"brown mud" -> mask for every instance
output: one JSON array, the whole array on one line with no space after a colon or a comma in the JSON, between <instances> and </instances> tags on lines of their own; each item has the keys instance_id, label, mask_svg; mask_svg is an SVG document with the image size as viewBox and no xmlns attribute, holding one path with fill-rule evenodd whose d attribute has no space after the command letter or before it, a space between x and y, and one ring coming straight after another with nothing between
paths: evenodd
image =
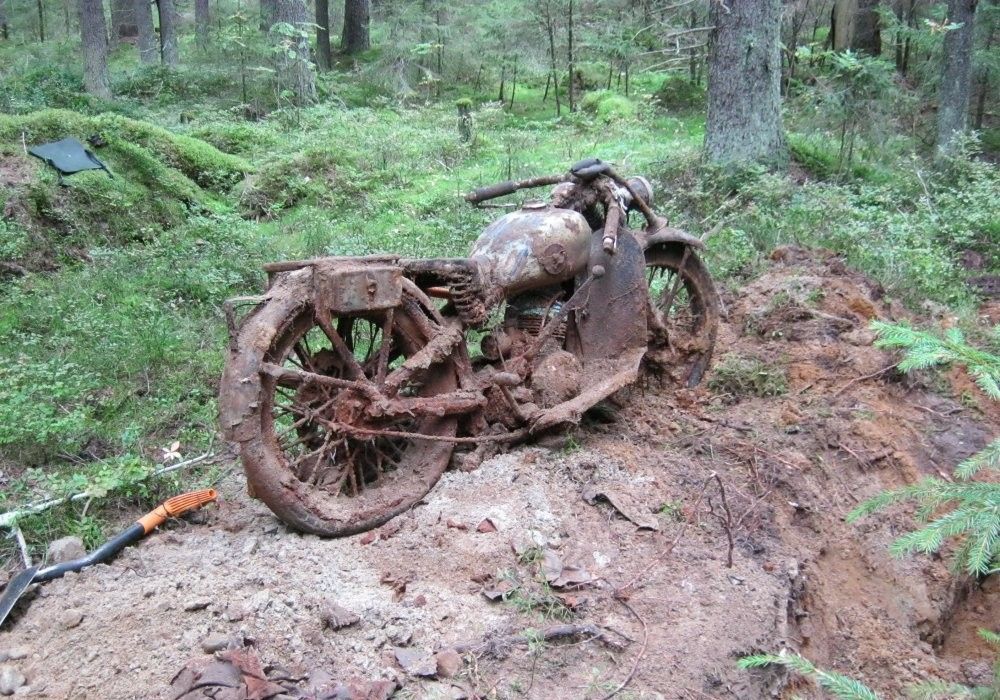
<instances>
[{"instance_id":1,"label":"brown mud","mask_svg":"<svg viewBox=\"0 0 1000 700\"><path fill-rule=\"evenodd\" d=\"M913 522L904 509L849 525L843 518L853 506L884 489L951 472L955 463L982 447L1000 426L987 401L961 372L904 378L891 369L895 358L872 347L868 320L903 316L874 283L845 268L837 257L784 248L764 274L727 299L727 316L719 336L716 368L730 355L757 359L788 384L779 396L732 395L722 385L670 394L652 380L621 394L584 423L559 451L527 446L493 458L471 472L448 471L423 503L374 532L333 541L292 533L247 495L237 467L218 485L224 498L217 508L151 536L114 561L38 588L0 632L0 655L27 677L30 697L88 699L178 698L177 675L189 663L205 665L221 645L252 652L283 695L228 690L213 697L381 697L367 681L388 679L398 698L603 698L629 679L621 698L771 698L813 692L778 672L742 672L734 666L740 655L789 648L825 667L863 679L889 698L902 697L905 683L933 678L975 683L988 669L989 655L974 630L997 623L1000 595L994 579L980 589L953 577L941 557L892 559L886 546ZM428 654L455 646L467 651L460 669L427 661ZM561 634L559 625L596 625L602 636ZM354 694L332 694L336 684L356 680ZM641 529L623 514L658 529Z\"/></svg>"}]
</instances>

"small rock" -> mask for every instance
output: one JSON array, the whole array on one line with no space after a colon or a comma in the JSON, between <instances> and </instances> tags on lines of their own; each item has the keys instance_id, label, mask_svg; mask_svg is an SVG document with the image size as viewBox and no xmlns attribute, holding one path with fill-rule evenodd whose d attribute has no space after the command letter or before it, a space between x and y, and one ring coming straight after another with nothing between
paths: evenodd
<instances>
[{"instance_id":1,"label":"small rock","mask_svg":"<svg viewBox=\"0 0 1000 700\"><path fill-rule=\"evenodd\" d=\"M482 533L489 533L496 532L497 530L496 526L490 518L487 518L482 520L476 528L477 532Z\"/></svg>"},{"instance_id":2,"label":"small rock","mask_svg":"<svg viewBox=\"0 0 1000 700\"><path fill-rule=\"evenodd\" d=\"M453 649L445 649L434 655L437 669L437 675L442 678L451 678L458 674L462 669L464 664L461 655Z\"/></svg>"},{"instance_id":3,"label":"small rock","mask_svg":"<svg viewBox=\"0 0 1000 700\"><path fill-rule=\"evenodd\" d=\"M187 612L192 612L206 609L211 603L211 599L205 598L197 598L193 599L186 601L182 609Z\"/></svg>"},{"instance_id":4,"label":"small rock","mask_svg":"<svg viewBox=\"0 0 1000 700\"><path fill-rule=\"evenodd\" d=\"M227 635L212 635L202 640L201 647L205 653L213 653L227 648L230 646L231 640Z\"/></svg>"},{"instance_id":5,"label":"small rock","mask_svg":"<svg viewBox=\"0 0 1000 700\"><path fill-rule=\"evenodd\" d=\"M231 604L227 607L223 616L226 621L231 622L238 622L243 620L247 614L246 608L242 605L236 604Z\"/></svg>"},{"instance_id":6,"label":"small rock","mask_svg":"<svg viewBox=\"0 0 1000 700\"><path fill-rule=\"evenodd\" d=\"M28 650L23 647L12 647L5 651L0 653L0 662L10 660L20 660L26 658L28 655Z\"/></svg>"},{"instance_id":7,"label":"small rock","mask_svg":"<svg viewBox=\"0 0 1000 700\"><path fill-rule=\"evenodd\" d=\"M72 629L80 625L83 620L84 616L82 611L75 608L64 610L60 617L60 624L65 629Z\"/></svg>"},{"instance_id":8,"label":"small rock","mask_svg":"<svg viewBox=\"0 0 1000 700\"><path fill-rule=\"evenodd\" d=\"M432 677L436 675L437 671L437 665L435 660L430 653L419 649L395 648L393 651L396 660L404 671L411 676L424 677Z\"/></svg>"},{"instance_id":9,"label":"small rock","mask_svg":"<svg viewBox=\"0 0 1000 700\"><path fill-rule=\"evenodd\" d=\"M26 684L26 678L22 673L12 666L0 666L0 695L5 696L13 695L16 690Z\"/></svg>"},{"instance_id":10,"label":"small rock","mask_svg":"<svg viewBox=\"0 0 1000 700\"><path fill-rule=\"evenodd\" d=\"M70 536L58 539L50 543L47 552L47 558L50 563L63 563L84 557L86 554L86 550L81 539L77 537Z\"/></svg>"},{"instance_id":11,"label":"small rock","mask_svg":"<svg viewBox=\"0 0 1000 700\"><path fill-rule=\"evenodd\" d=\"M324 625L331 630L336 630L356 624L360 621L360 616L353 612L346 609L331 601L327 601L322 607L320 613L320 617Z\"/></svg>"}]
</instances>

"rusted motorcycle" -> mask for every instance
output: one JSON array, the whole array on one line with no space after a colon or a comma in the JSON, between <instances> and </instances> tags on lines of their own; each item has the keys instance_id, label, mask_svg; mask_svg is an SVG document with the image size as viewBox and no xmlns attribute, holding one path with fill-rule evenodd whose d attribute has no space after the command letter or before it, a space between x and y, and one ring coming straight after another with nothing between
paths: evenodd
<instances>
[{"instance_id":1,"label":"rusted motorcycle","mask_svg":"<svg viewBox=\"0 0 1000 700\"><path fill-rule=\"evenodd\" d=\"M225 304L232 338L220 393L221 422L226 438L237 444L251 492L293 528L326 536L348 535L373 528L417 504L432 488L452 460L469 469L504 446L563 428L580 420L585 411L648 372L681 386L698 384L711 360L720 305L712 279L698 255L702 240L671 227L651 210L652 189L641 176L625 180L607 163L592 158L575 164L567 174L502 183L473 191L465 199L476 205L526 188L552 187L549 201L531 200L491 224L476 240L468 258L410 259L397 256L332 257L267 264L268 288L262 296L231 299ZM239 305L256 305L238 326L235 317ZM644 219L642 229L629 228L629 217Z\"/></svg>"}]
</instances>

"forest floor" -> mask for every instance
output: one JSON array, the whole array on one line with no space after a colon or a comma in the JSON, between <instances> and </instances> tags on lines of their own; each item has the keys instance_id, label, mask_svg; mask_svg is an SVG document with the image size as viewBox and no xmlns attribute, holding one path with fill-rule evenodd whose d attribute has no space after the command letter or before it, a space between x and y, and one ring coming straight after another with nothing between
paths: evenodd
<instances>
[{"instance_id":1,"label":"forest floor","mask_svg":"<svg viewBox=\"0 0 1000 700\"><path fill-rule=\"evenodd\" d=\"M986 649L973 643L976 631L1000 605L1000 585L973 589L950 574L942 558L892 559L887 544L912 522L898 511L850 525L843 516L866 497L927 475L945 476L1000 428L1000 416L961 370L906 378L893 371L894 357L871 347L870 318L905 319L902 309L886 303L880 287L827 253L781 248L761 275L725 300L727 310L708 387L672 392L652 380L617 397L615 408L585 422L558 451L528 445L491 459L472 472L448 471L423 504L372 533L329 541L288 531L262 504L247 497L238 464L227 465L218 507L162 529L114 561L39 587L19 604L0 636L0 658L26 675L31 697L113 700L143 698L379 698L443 698L603 698L627 681L618 698L764 698L809 693L778 672L740 672L734 664L741 655L789 647L819 665L852 674L896 698L905 683L933 677L975 683L990 673ZM245 688L195 687L196 673ZM757 368L741 377L732 368L747 365ZM251 679L258 672L277 685Z\"/></svg>"}]
</instances>

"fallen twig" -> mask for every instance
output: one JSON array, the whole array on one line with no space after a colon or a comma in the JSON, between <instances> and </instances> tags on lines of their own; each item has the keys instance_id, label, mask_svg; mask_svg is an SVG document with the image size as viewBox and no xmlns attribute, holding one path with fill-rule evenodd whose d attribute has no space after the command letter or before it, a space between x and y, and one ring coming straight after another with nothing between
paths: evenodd
<instances>
[{"instance_id":1,"label":"fallen twig","mask_svg":"<svg viewBox=\"0 0 1000 700\"><path fill-rule=\"evenodd\" d=\"M622 605L638 620L642 627L643 635L641 645L629 673L621 683L617 687L602 698L602 700L609 700L620 692L632 681L643 658L647 647L648 637L648 630L645 620L620 596L616 595L615 600Z\"/></svg>"},{"instance_id":2,"label":"fallen twig","mask_svg":"<svg viewBox=\"0 0 1000 700\"><path fill-rule=\"evenodd\" d=\"M897 367L899 363L894 363L876 372L855 378L844 385L832 394L832 396L838 396L850 387L859 382L874 378L879 376Z\"/></svg>"},{"instance_id":3,"label":"fallen twig","mask_svg":"<svg viewBox=\"0 0 1000 700\"><path fill-rule=\"evenodd\" d=\"M18 545L23 563L26 569L31 568L32 564L32 560L23 534L20 528L15 525L13 528L13 535Z\"/></svg>"},{"instance_id":4,"label":"fallen twig","mask_svg":"<svg viewBox=\"0 0 1000 700\"><path fill-rule=\"evenodd\" d=\"M86 491L65 497L53 499L29 505L23 508L8 512L0 515L0 528L5 528L17 530L16 523L19 518L39 513L63 504L94 498L96 496ZM207 452L197 457L155 470L149 474L149 477L158 477L188 467L196 465L216 456L218 453Z\"/></svg>"},{"instance_id":5,"label":"fallen twig","mask_svg":"<svg viewBox=\"0 0 1000 700\"><path fill-rule=\"evenodd\" d=\"M577 637L585 637L589 640L595 639L612 648L620 651L624 649L625 645L609 636L606 631L594 624L566 624L551 626L534 632L530 634L520 634L507 636L475 642L464 643L452 646L455 651L461 654L471 653L477 656L485 654L494 655L502 654L506 649L516 646L524 646L537 641L550 641L558 639ZM624 635L614 632L620 636L628 640Z\"/></svg>"},{"instance_id":6,"label":"fallen twig","mask_svg":"<svg viewBox=\"0 0 1000 700\"><path fill-rule=\"evenodd\" d=\"M733 562L734 540L732 533L733 527L732 515L728 504L724 484L716 472L713 475L719 487L721 496L722 505L725 513L725 517L714 513L725 531L728 541L727 564L727 568L733 568Z\"/></svg>"},{"instance_id":7,"label":"fallen twig","mask_svg":"<svg viewBox=\"0 0 1000 700\"><path fill-rule=\"evenodd\" d=\"M660 555L628 582L624 585L616 589L616 595L627 597L629 592L635 587L640 580L645 578L656 565L662 563L665 558L671 553L685 533L691 522L690 520L686 520L674 538L661 553ZM704 480L692 512L696 514L704 498L708 486L716 475L714 473Z\"/></svg>"}]
</instances>

